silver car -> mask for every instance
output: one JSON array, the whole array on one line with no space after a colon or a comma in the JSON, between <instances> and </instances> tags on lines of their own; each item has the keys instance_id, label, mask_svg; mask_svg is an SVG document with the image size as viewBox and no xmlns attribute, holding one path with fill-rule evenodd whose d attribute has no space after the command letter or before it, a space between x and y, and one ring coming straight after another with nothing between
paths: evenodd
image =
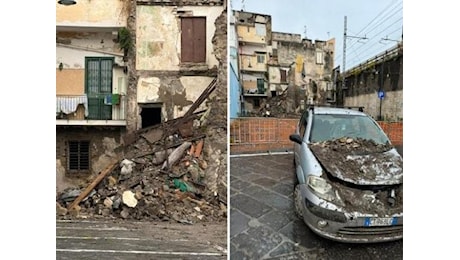
<instances>
[{"instance_id":1,"label":"silver car","mask_svg":"<svg viewBox=\"0 0 460 260\"><path fill-rule=\"evenodd\" d=\"M403 239L403 160L377 122L364 112L352 109L329 107L310 107L303 113L294 134L290 135L290 140L294 142L294 156L295 172L297 176L294 192L295 208L297 214L313 232L323 237L338 241L354 243L368 243L389 241Z\"/></svg>"}]
</instances>

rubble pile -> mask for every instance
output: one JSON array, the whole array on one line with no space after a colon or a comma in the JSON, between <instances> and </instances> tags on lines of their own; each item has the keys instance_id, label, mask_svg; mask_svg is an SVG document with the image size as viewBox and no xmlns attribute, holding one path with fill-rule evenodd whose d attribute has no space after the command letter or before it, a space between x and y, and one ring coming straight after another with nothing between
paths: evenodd
<instances>
[{"instance_id":1,"label":"rubble pile","mask_svg":"<svg viewBox=\"0 0 460 260\"><path fill-rule=\"evenodd\" d=\"M79 216L96 217L98 216L142 220L172 220L185 223L192 223L202 221L219 221L226 217L226 202L220 200L218 195L214 196L206 192L206 186L203 180L206 173L207 163L201 150L205 139L194 141L179 141L172 137L170 141L183 142L178 147L161 150L159 145L154 146L158 152L142 156L147 150L151 150L147 141L141 139L133 146L138 148L129 153L135 156L131 160L125 159L88 194L77 207ZM60 205L67 208L82 193L81 189L71 189L64 190L56 199ZM64 212L63 216L72 216L72 208L69 212ZM170 147L175 145L170 143Z\"/></svg>"},{"instance_id":2,"label":"rubble pile","mask_svg":"<svg viewBox=\"0 0 460 260\"><path fill-rule=\"evenodd\" d=\"M126 144L119 160L113 162L85 187L75 188L69 188L57 194L57 215L61 218L70 218L77 217L92 218L103 217L142 220L176 221L181 223L212 222L225 221L227 213L226 196L226 183L217 183L216 175L216 170L226 170L226 165L216 165L216 161L223 160L225 150L221 151L210 144L205 129L214 129L207 124L211 121L207 119L210 113L211 107L206 111L194 112L216 87L214 80L183 117L174 119L161 124L139 130L131 143Z\"/></svg>"},{"instance_id":3,"label":"rubble pile","mask_svg":"<svg viewBox=\"0 0 460 260\"><path fill-rule=\"evenodd\" d=\"M279 95L265 99L261 100L259 109L254 111L248 112L248 116L255 117L266 117L287 118L300 118L302 110L301 112L300 106L296 106L294 99L289 97L287 89Z\"/></svg>"},{"instance_id":4,"label":"rubble pile","mask_svg":"<svg viewBox=\"0 0 460 260\"><path fill-rule=\"evenodd\" d=\"M368 212L383 217L387 217L402 211L403 201L402 169L403 165L402 158L390 152L384 153L393 147L388 144L379 144L371 140L356 138L342 137L344 138L310 144L310 148L316 157L327 172L326 176L335 180L330 183L336 191L342 202L349 212Z\"/></svg>"},{"instance_id":5,"label":"rubble pile","mask_svg":"<svg viewBox=\"0 0 460 260\"><path fill-rule=\"evenodd\" d=\"M379 144L374 141L370 139L355 138L347 137L342 137L342 138L315 143L311 144L312 150L315 147L326 147L332 151L342 154L364 154L377 153L390 150L393 147L389 144Z\"/></svg>"}]
</instances>

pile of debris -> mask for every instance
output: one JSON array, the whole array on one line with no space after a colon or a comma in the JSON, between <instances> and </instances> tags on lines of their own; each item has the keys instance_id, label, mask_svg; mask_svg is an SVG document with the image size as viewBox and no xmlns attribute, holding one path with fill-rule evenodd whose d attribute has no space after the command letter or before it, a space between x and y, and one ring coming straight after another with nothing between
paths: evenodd
<instances>
[{"instance_id":1,"label":"pile of debris","mask_svg":"<svg viewBox=\"0 0 460 260\"><path fill-rule=\"evenodd\" d=\"M371 140L356 138L342 137L344 138L310 144L310 148L327 173L326 176L336 181L329 182L336 191L342 202L349 212L365 212L375 214L382 217L387 217L397 213L402 212L403 202L403 187L402 182L403 174L402 170L403 164L402 158L395 153L390 151L392 146L388 144L379 144Z\"/></svg>"},{"instance_id":2,"label":"pile of debris","mask_svg":"<svg viewBox=\"0 0 460 260\"><path fill-rule=\"evenodd\" d=\"M300 104L296 104L295 98L290 97L292 96L288 88L280 94L276 96L262 99L260 103L260 109L248 112L247 116L254 117L265 117L288 118L299 118L301 115L301 108Z\"/></svg>"},{"instance_id":3,"label":"pile of debris","mask_svg":"<svg viewBox=\"0 0 460 260\"><path fill-rule=\"evenodd\" d=\"M194 112L209 96L216 87L216 80L213 80L184 116L150 127L137 131L125 148L119 159L113 162L85 187L67 189L57 194L57 216L64 219L76 217L92 218L103 217L144 220L177 221L183 223L212 222L225 221L227 216L226 193L226 182L216 184L213 175L215 171L222 168L209 167L222 157L216 158L216 151L207 143L206 130L210 108L205 111Z\"/></svg>"},{"instance_id":4,"label":"pile of debris","mask_svg":"<svg viewBox=\"0 0 460 260\"><path fill-rule=\"evenodd\" d=\"M379 153L390 150L393 146L389 144L378 144L373 140L360 138L342 137L342 138L315 143L313 143L309 146L313 149L316 147L327 147L330 152L335 152L339 154L353 155L356 154L364 154Z\"/></svg>"},{"instance_id":5,"label":"pile of debris","mask_svg":"<svg viewBox=\"0 0 460 260\"><path fill-rule=\"evenodd\" d=\"M343 137L343 138L311 144L310 147L312 151L326 170L328 172L335 177L357 185L374 185L379 184L391 185L400 183L402 180L402 168L403 162L401 157L396 153L390 152L392 146L389 144L379 144L371 140L356 138Z\"/></svg>"}]
</instances>

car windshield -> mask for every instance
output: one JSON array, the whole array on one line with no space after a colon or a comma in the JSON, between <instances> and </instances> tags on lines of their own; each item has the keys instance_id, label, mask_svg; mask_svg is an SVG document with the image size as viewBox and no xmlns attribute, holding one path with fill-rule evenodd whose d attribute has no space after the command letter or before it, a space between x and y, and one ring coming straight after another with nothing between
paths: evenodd
<instances>
[{"instance_id":1,"label":"car windshield","mask_svg":"<svg viewBox=\"0 0 460 260\"><path fill-rule=\"evenodd\" d=\"M342 137L359 138L371 140L379 144L385 144L389 143L389 139L385 134L370 117L361 115L343 115L321 114L315 114L310 137L310 142L318 142L337 139Z\"/></svg>"}]
</instances>

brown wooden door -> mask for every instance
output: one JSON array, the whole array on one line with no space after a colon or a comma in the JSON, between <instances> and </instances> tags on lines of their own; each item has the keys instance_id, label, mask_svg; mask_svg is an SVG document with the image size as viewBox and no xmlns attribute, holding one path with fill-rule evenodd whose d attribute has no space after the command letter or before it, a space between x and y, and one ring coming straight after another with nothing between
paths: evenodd
<instances>
[{"instance_id":1,"label":"brown wooden door","mask_svg":"<svg viewBox=\"0 0 460 260\"><path fill-rule=\"evenodd\" d=\"M191 62L198 63L205 62L206 58L206 17L182 17L181 20L181 62Z\"/></svg>"}]
</instances>

